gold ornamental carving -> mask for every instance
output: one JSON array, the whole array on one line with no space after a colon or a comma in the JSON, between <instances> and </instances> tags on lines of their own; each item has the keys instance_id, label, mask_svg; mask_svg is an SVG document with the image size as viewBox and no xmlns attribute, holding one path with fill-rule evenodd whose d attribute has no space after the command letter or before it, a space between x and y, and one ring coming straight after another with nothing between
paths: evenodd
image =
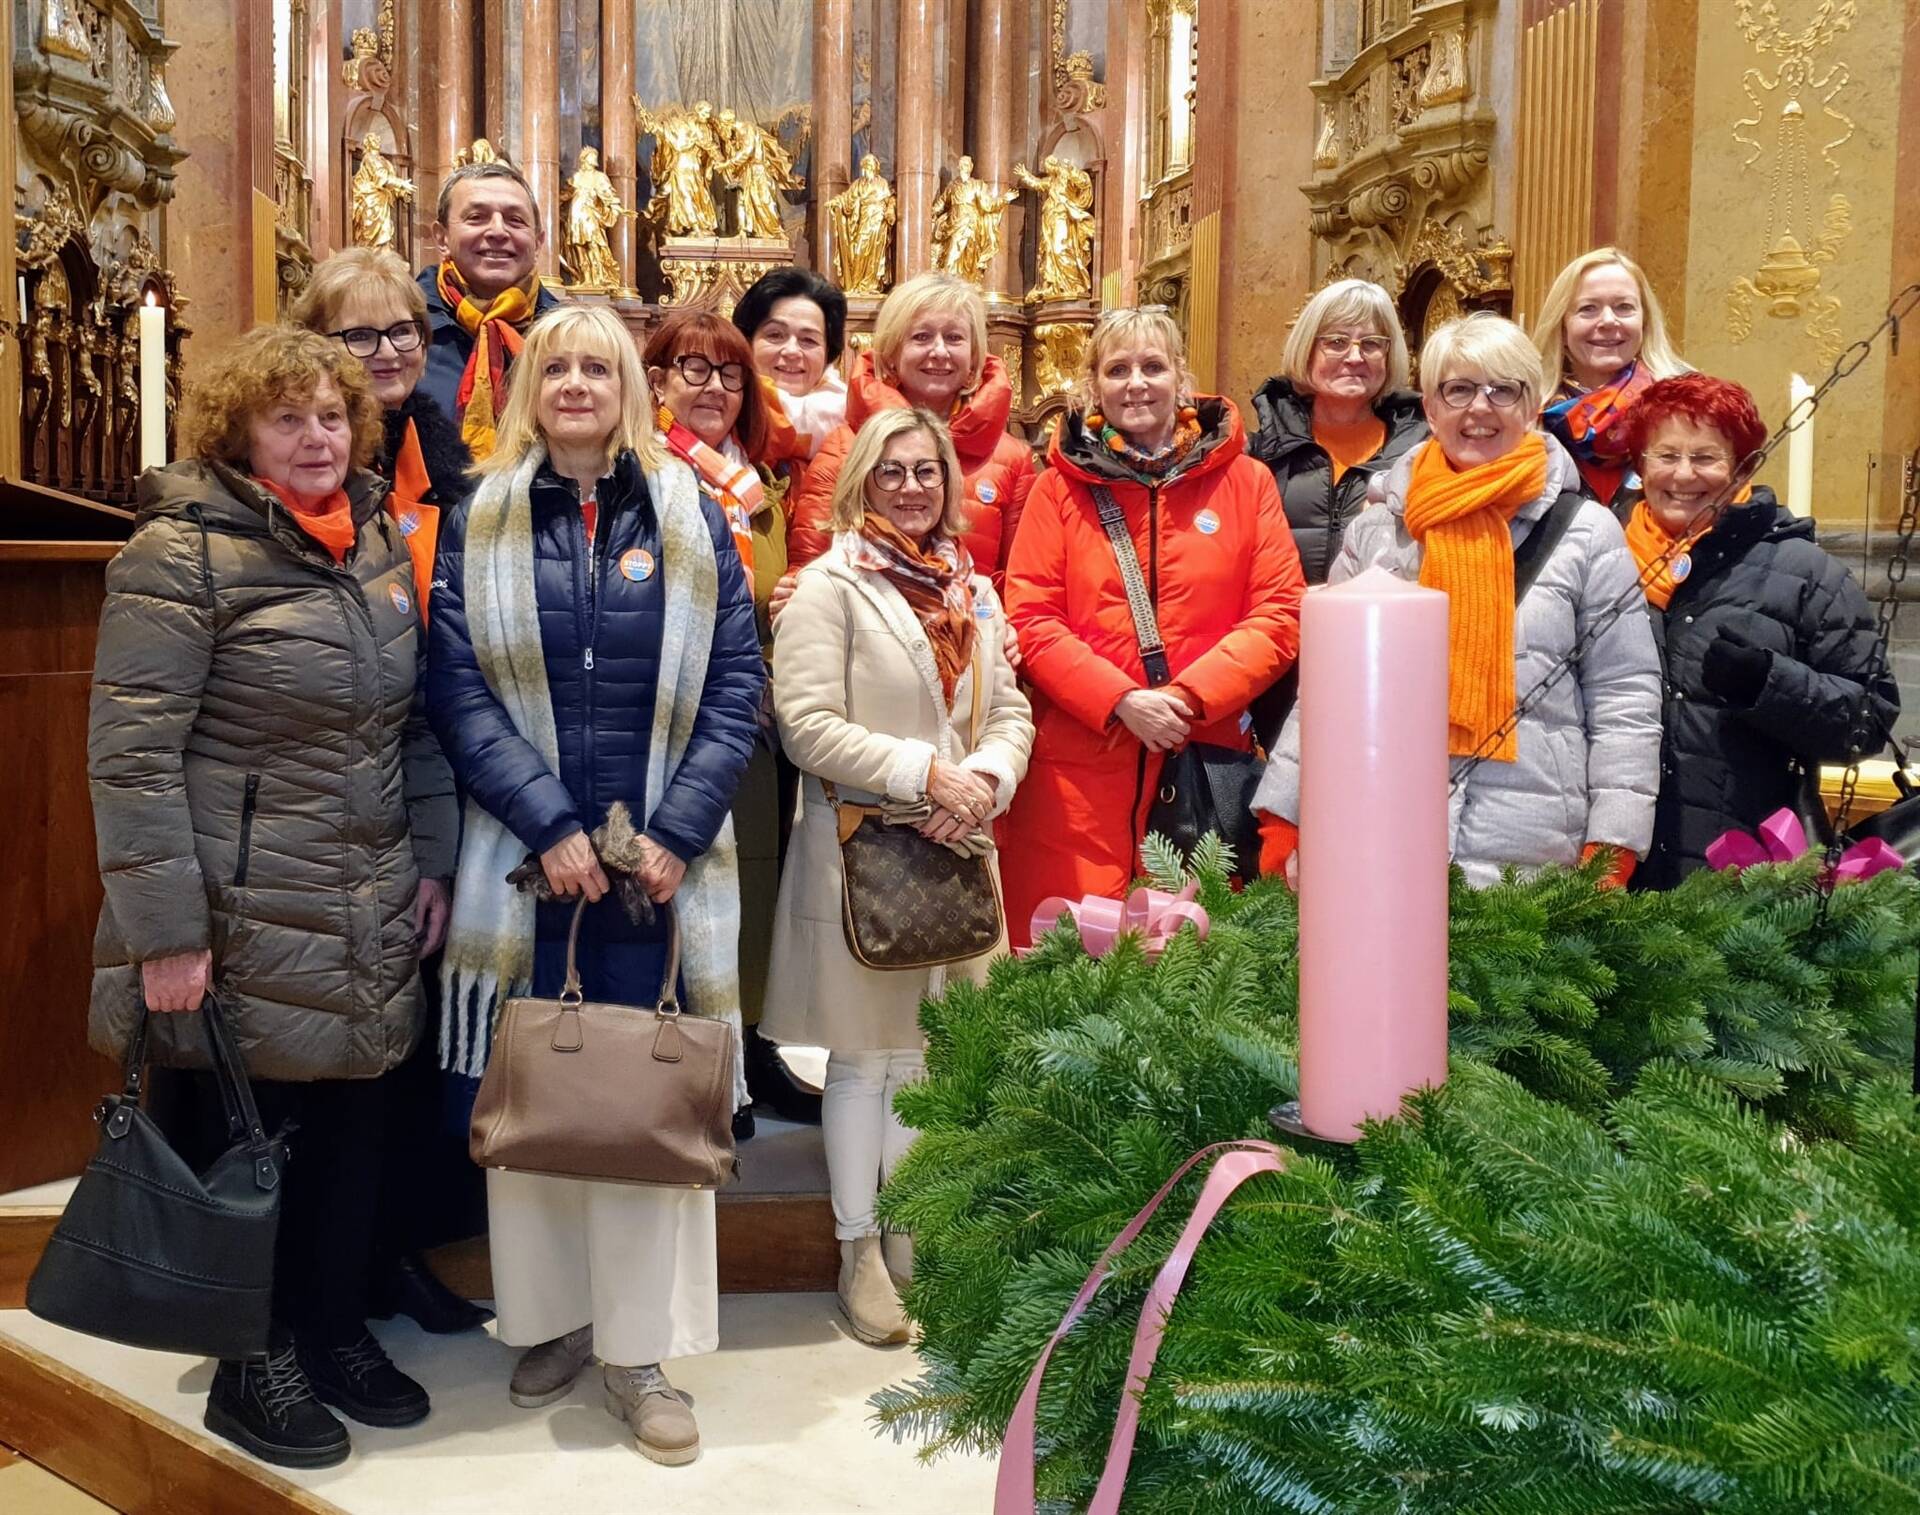
<instances>
[{"instance_id":1,"label":"gold ornamental carving","mask_svg":"<svg viewBox=\"0 0 1920 1515\"><path fill-rule=\"evenodd\" d=\"M897 203L891 187L880 172L878 157L868 153L862 157L859 173L847 188L827 202L837 280L849 295L883 295L891 285L889 265L893 228L897 218Z\"/></svg>"},{"instance_id":2,"label":"gold ornamental carving","mask_svg":"<svg viewBox=\"0 0 1920 1515\"><path fill-rule=\"evenodd\" d=\"M776 135L761 125L739 120L731 109L722 109L714 121L713 136L721 154L714 168L724 183L737 191L739 232L744 237L759 239L784 239L786 235L780 211L780 189L803 190L806 180L795 172L792 159Z\"/></svg>"},{"instance_id":3,"label":"gold ornamental carving","mask_svg":"<svg viewBox=\"0 0 1920 1515\"><path fill-rule=\"evenodd\" d=\"M458 150L454 155L453 165L455 169L473 164L492 163L501 161L500 155L488 139L482 137L476 139L466 148Z\"/></svg>"},{"instance_id":4,"label":"gold ornamental carving","mask_svg":"<svg viewBox=\"0 0 1920 1515\"><path fill-rule=\"evenodd\" d=\"M1485 246L1473 246L1461 232L1430 219L1423 221L1386 285L1396 297L1403 293L1412 274L1426 265L1438 269L1459 304L1510 290L1513 248L1503 239Z\"/></svg>"},{"instance_id":5,"label":"gold ornamental carving","mask_svg":"<svg viewBox=\"0 0 1920 1515\"><path fill-rule=\"evenodd\" d=\"M977 286L984 286L985 278L999 250L1003 215L1018 193L973 177L973 158L962 155L956 173L936 199L932 209L932 250L934 267Z\"/></svg>"},{"instance_id":6,"label":"gold ornamental carving","mask_svg":"<svg viewBox=\"0 0 1920 1515\"><path fill-rule=\"evenodd\" d=\"M651 171L654 193L646 209L648 217L665 237L712 237L719 231L718 210L711 192L711 179L723 153L710 101L697 101L690 112L677 106L664 108L657 116L635 96L633 102L639 131L656 139Z\"/></svg>"},{"instance_id":7,"label":"gold ornamental carving","mask_svg":"<svg viewBox=\"0 0 1920 1515\"><path fill-rule=\"evenodd\" d=\"M1037 402L1074 391L1085 369L1092 327L1082 323L1047 322L1038 324L1033 329L1034 376Z\"/></svg>"},{"instance_id":8,"label":"gold ornamental carving","mask_svg":"<svg viewBox=\"0 0 1920 1515\"><path fill-rule=\"evenodd\" d=\"M622 206L610 177L599 167L598 151L592 147L583 147L578 155L576 172L569 178L565 193L566 219L562 258L570 289L612 293L625 289L625 282L608 236L623 218L638 215Z\"/></svg>"},{"instance_id":9,"label":"gold ornamental carving","mask_svg":"<svg viewBox=\"0 0 1920 1515\"><path fill-rule=\"evenodd\" d=\"M1753 113L1733 124L1732 139L1749 150L1741 168L1754 172L1767 159L1768 190L1759 264L1753 274L1735 280L1727 291L1727 330L1737 344L1751 336L1756 304L1774 319L1803 320L1823 363L1835 361L1845 343L1838 322L1843 303L1823 287L1824 269L1836 260L1853 229L1849 198L1836 191L1829 193L1823 213L1815 209L1820 186L1837 182L1842 164L1834 153L1853 139L1856 123L1835 105L1852 81L1845 61L1827 61L1823 72L1819 58L1856 19L1856 0L1823 0L1806 27L1791 32L1781 23L1775 0L1735 0L1740 32L1759 57L1780 60L1771 77L1758 66L1747 67L1741 83ZM1769 124L1772 141L1761 140Z\"/></svg>"},{"instance_id":10,"label":"gold ornamental carving","mask_svg":"<svg viewBox=\"0 0 1920 1515\"><path fill-rule=\"evenodd\" d=\"M378 135L370 132L363 137L361 160L350 182L351 228L354 241L359 246L392 251L398 248L398 206L416 199L416 186L399 172L381 150Z\"/></svg>"},{"instance_id":11,"label":"gold ornamental carving","mask_svg":"<svg viewBox=\"0 0 1920 1515\"><path fill-rule=\"evenodd\" d=\"M45 0L42 9L42 47L46 54L91 63L93 56L92 44L85 25L79 15L77 0Z\"/></svg>"},{"instance_id":12,"label":"gold ornamental carving","mask_svg":"<svg viewBox=\"0 0 1920 1515\"><path fill-rule=\"evenodd\" d=\"M1091 294L1094 232L1093 187L1089 173L1072 163L1049 154L1039 175L1032 174L1024 164L1016 164L1015 173L1018 182L1041 196L1036 249L1036 282L1027 297L1029 301L1085 298Z\"/></svg>"},{"instance_id":13,"label":"gold ornamental carving","mask_svg":"<svg viewBox=\"0 0 1920 1515\"><path fill-rule=\"evenodd\" d=\"M1069 0L1050 0L1050 50L1055 108L1066 114L1079 114L1102 109L1107 102L1107 86L1095 78L1091 55L1085 50L1067 51L1067 27Z\"/></svg>"},{"instance_id":14,"label":"gold ornamental carving","mask_svg":"<svg viewBox=\"0 0 1920 1515\"><path fill-rule=\"evenodd\" d=\"M748 288L762 276L783 265L782 261L757 259L729 260L715 257L714 239L684 239L701 245L676 247L673 240L664 244L660 267L670 286L663 305L709 309L724 317L730 317L733 309ZM720 246L737 248L742 244L722 242Z\"/></svg>"},{"instance_id":15,"label":"gold ornamental carving","mask_svg":"<svg viewBox=\"0 0 1920 1515\"><path fill-rule=\"evenodd\" d=\"M1468 99L1471 92L1465 56L1466 42L1464 29L1452 29L1441 34L1434 43L1430 61L1418 90L1418 104L1421 109L1460 102Z\"/></svg>"},{"instance_id":16,"label":"gold ornamental carving","mask_svg":"<svg viewBox=\"0 0 1920 1515\"><path fill-rule=\"evenodd\" d=\"M1322 101L1319 108L1320 126L1313 158L1313 167L1318 170L1336 168L1340 160L1339 115L1330 103Z\"/></svg>"}]
</instances>

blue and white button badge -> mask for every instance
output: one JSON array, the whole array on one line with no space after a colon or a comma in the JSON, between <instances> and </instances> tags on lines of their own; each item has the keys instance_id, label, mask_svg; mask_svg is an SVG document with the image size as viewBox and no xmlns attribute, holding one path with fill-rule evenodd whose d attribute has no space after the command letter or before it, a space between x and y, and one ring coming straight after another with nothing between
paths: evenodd
<instances>
[{"instance_id":1,"label":"blue and white button badge","mask_svg":"<svg viewBox=\"0 0 1920 1515\"><path fill-rule=\"evenodd\" d=\"M1217 514L1210 509L1204 509L1197 513L1194 519L1194 527L1203 534L1210 536L1216 533L1220 527L1220 519Z\"/></svg>"},{"instance_id":2,"label":"blue and white button badge","mask_svg":"<svg viewBox=\"0 0 1920 1515\"><path fill-rule=\"evenodd\" d=\"M389 587L389 598L395 609L402 614L408 613L411 608L410 598L404 588L397 583L391 583Z\"/></svg>"},{"instance_id":3,"label":"blue and white button badge","mask_svg":"<svg viewBox=\"0 0 1920 1515\"><path fill-rule=\"evenodd\" d=\"M976 493L979 500L982 504L993 504L997 498L997 488L992 483L983 481L977 487Z\"/></svg>"},{"instance_id":4,"label":"blue and white button badge","mask_svg":"<svg viewBox=\"0 0 1920 1515\"><path fill-rule=\"evenodd\" d=\"M648 550L635 548L625 552L618 561L618 569L622 576L631 582L641 582L651 577L655 570L655 559Z\"/></svg>"},{"instance_id":5,"label":"blue and white button badge","mask_svg":"<svg viewBox=\"0 0 1920 1515\"><path fill-rule=\"evenodd\" d=\"M1683 553L1674 558L1669 565L1669 576L1675 584L1683 583L1691 574L1692 564L1690 555Z\"/></svg>"}]
</instances>

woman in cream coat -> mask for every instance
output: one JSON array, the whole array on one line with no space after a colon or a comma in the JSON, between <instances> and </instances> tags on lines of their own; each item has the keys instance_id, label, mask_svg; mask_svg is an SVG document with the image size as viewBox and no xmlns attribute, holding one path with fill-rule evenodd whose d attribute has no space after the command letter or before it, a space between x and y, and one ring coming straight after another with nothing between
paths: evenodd
<instances>
[{"instance_id":1,"label":"woman in cream coat","mask_svg":"<svg viewBox=\"0 0 1920 1515\"><path fill-rule=\"evenodd\" d=\"M975 573L962 538L962 475L948 431L927 411L900 408L874 417L856 438L832 498L832 547L803 571L775 630L774 703L784 747L803 774L801 811L779 891L763 1034L773 1041L831 1048L822 1117L841 1260L840 1301L857 1336L874 1343L905 1341L908 1329L883 1253L873 1208L879 1185L911 1140L892 1110L893 1095L924 1072L918 1002L941 993L950 977L983 978L988 955L931 971L877 971L860 965L846 945L842 922L842 868L836 820L821 783L830 780L848 803L926 805L921 834L945 843L989 830L1024 774L1033 738L1031 715L1008 660L1006 618L986 576Z\"/></svg>"}]
</instances>

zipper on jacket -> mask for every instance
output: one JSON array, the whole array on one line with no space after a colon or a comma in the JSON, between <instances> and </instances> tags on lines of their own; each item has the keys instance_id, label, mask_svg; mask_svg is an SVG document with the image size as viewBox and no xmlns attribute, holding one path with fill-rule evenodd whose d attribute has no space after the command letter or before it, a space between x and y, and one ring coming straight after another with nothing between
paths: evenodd
<instances>
[{"instance_id":1,"label":"zipper on jacket","mask_svg":"<svg viewBox=\"0 0 1920 1515\"><path fill-rule=\"evenodd\" d=\"M245 886L249 872L252 836L261 776L258 772L251 772L246 775L240 819L237 856L233 882L235 887Z\"/></svg>"},{"instance_id":2,"label":"zipper on jacket","mask_svg":"<svg viewBox=\"0 0 1920 1515\"><path fill-rule=\"evenodd\" d=\"M1136 781L1130 820L1135 834L1135 851L1137 862L1139 845L1144 839L1151 807L1146 804L1146 778L1150 755L1142 742L1136 765ZM1159 614L1158 595L1158 550L1157 517L1158 485L1148 485L1148 595L1157 623Z\"/></svg>"}]
</instances>

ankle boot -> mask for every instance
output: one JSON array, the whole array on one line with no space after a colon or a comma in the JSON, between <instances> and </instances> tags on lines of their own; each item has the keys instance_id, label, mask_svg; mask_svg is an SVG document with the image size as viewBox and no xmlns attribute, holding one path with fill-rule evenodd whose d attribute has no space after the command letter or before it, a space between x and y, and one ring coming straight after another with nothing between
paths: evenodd
<instances>
[{"instance_id":1,"label":"ankle boot","mask_svg":"<svg viewBox=\"0 0 1920 1515\"><path fill-rule=\"evenodd\" d=\"M904 1289L913 1277L914 1261L914 1242L909 1233L888 1230L883 1232L882 1249L887 1269L897 1289Z\"/></svg>"},{"instance_id":2,"label":"ankle boot","mask_svg":"<svg viewBox=\"0 0 1920 1515\"><path fill-rule=\"evenodd\" d=\"M876 1345L904 1343L909 1337L909 1326L894 1285L888 1274L878 1234L841 1242L842 1263L839 1280L839 1304L858 1339Z\"/></svg>"},{"instance_id":3,"label":"ankle boot","mask_svg":"<svg viewBox=\"0 0 1920 1515\"><path fill-rule=\"evenodd\" d=\"M263 1357L218 1363L203 1419L206 1428L263 1461L283 1467L310 1469L330 1467L347 1460L351 1443L345 1426L320 1403L299 1362L291 1339L278 1341Z\"/></svg>"},{"instance_id":4,"label":"ankle boot","mask_svg":"<svg viewBox=\"0 0 1920 1515\"><path fill-rule=\"evenodd\" d=\"M687 1400L670 1384L658 1364L635 1367L603 1365L603 1377L608 1413L626 1422L641 1453L661 1465L680 1466L693 1462L700 1453L698 1428Z\"/></svg>"}]
</instances>

